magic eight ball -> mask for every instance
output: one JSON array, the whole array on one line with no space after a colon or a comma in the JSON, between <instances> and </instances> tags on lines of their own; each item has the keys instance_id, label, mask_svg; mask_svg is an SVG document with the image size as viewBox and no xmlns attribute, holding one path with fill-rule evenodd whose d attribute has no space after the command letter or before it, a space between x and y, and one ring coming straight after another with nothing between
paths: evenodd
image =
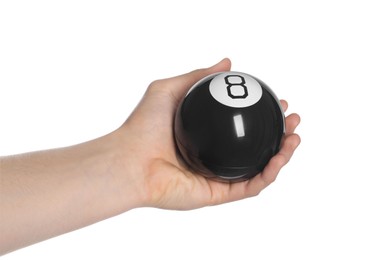
<instances>
[{"instance_id":1,"label":"magic eight ball","mask_svg":"<svg viewBox=\"0 0 367 260\"><path fill-rule=\"evenodd\" d=\"M262 81L250 75L240 72L221 72L206 77L192 86L178 107L175 118L174 130L177 147L185 162L196 172L214 180L229 182L243 181L251 178L262 171L271 158L278 152L285 129L285 122L283 110L278 99L272 90Z\"/></svg>"}]
</instances>

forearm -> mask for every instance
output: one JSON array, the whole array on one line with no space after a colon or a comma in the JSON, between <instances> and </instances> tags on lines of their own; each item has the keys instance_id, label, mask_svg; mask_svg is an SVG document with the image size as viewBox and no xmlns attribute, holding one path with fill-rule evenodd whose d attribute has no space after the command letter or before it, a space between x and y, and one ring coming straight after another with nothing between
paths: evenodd
<instances>
[{"instance_id":1,"label":"forearm","mask_svg":"<svg viewBox=\"0 0 367 260\"><path fill-rule=\"evenodd\" d=\"M139 199L128 183L129 178L117 178L117 174L126 174L124 173L115 173L117 169L121 170L121 161L119 157L124 156L109 135L89 142L65 148L0 158L0 172L1 176L0 191L0 255L7 252L80 228L123 212L137 206ZM128 172L129 167L122 168Z\"/></svg>"}]
</instances>

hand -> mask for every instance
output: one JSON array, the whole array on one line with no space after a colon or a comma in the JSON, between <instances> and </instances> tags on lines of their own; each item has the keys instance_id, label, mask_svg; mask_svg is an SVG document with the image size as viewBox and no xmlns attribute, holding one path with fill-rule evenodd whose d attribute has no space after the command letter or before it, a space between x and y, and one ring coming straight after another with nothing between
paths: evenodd
<instances>
[{"instance_id":1,"label":"hand","mask_svg":"<svg viewBox=\"0 0 367 260\"><path fill-rule=\"evenodd\" d=\"M213 181L205 178L189 169L176 153L173 132L173 123L175 112L180 101L191 86L200 79L212 73L230 70L231 65L230 60L225 59L210 68L196 70L184 75L162 80L157 80L150 85L140 104L120 129L128 139L123 145L131 146L132 160L139 166L135 170L135 183L141 183L140 188L142 193L143 205L167 209L192 209L210 205L216 205L257 195L265 188L275 180L282 167L289 161L300 142L300 138L294 132L301 119L297 114L292 114L286 117L286 133L280 151L270 161L262 172L248 181L230 184ZM281 103L285 112L287 109L287 102L282 99Z\"/></svg>"}]
</instances>

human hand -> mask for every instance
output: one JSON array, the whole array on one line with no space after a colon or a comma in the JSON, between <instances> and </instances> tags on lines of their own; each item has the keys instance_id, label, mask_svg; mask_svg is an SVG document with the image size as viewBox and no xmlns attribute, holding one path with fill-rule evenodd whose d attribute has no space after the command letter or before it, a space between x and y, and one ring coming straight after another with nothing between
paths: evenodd
<instances>
[{"instance_id":1,"label":"human hand","mask_svg":"<svg viewBox=\"0 0 367 260\"><path fill-rule=\"evenodd\" d=\"M200 79L212 73L230 70L231 64L230 59L225 59L210 68L196 70L186 74L172 78L154 81L149 87L141 102L121 128L122 138L127 137L123 145L131 147L130 152L131 160L136 166L134 170L134 183L139 183L142 206L149 206L168 209L178 209L182 210L191 209L234 201L257 195L265 188L275 180L280 170L289 161L300 142L300 138L294 132L300 121L300 117L296 114L292 114L286 117L286 132L280 150L270 161L261 173L249 180L237 183L222 183L208 179L190 170L177 154L174 140L173 129L174 116L179 103L191 86ZM282 106L285 112L288 106L287 101L281 100Z\"/></svg>"}]
</instances>

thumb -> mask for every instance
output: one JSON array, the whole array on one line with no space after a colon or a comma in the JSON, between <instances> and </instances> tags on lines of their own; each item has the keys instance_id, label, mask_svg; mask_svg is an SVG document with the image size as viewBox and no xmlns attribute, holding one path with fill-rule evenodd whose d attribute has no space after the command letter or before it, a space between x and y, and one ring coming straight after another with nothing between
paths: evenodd
<instances>
[{"instance_id":1,"label":"thumb","mask_svg":"<svg viewBox=\"0 0 367 260\"><path fill-rule=\"evenodd\" d=\"M182 100L181 99L192 86L194 84L201 79L211 74L218 72L225 71L229 71L231 67L231 62L229 58L225 58L213 66L206 68L198 69L191 72L167 79L159 80L160 85L165 91L169 91L172 96L178 101Z\"/></svg>"}]
</instances>

